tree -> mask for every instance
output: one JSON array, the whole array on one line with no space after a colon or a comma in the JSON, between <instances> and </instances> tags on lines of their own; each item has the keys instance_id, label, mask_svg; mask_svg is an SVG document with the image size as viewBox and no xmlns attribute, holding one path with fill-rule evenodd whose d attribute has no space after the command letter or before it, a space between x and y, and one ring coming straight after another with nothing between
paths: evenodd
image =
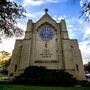
<instances>
[{"instance_id":1,"label":"tree","mask_svg":"<svg viewBox=\"0 0 90 90\"><path fill-rule=\"evenodd\" d=\"M24 35L23 34L23 30L19 28L16 26L17 20L18 19L24 18L26 16L24 15L25 9L20 5L18 5L14 2L12 2L8 0L0 0L0 40L3 36L6 37L10 37L15 36L16 37Z\"/></svg>"},{"instance_id":2,"label":"tree","mask_svg":"<svg viewBox=\"0 0 90 90\"><path fill-rule=\"evenodd\" d=\"M7 67L9 65L9 61L11 54L5 51L0 51L0 67L6 66Z\"/></svg>"},{"instance_id":3,"label":"tree","mask_svg":"<svg viewBox=\"0 0 90 90\"><path fill-rule=\"evenodd\" d=\"M90 62L87 62L89 63L84 65L85 71L86 71L90 72Z\"/></svg>"},{"instance_id":4,"label":"tree","mask_svg":"<svg viewBox=\"0 0 90 90\"><path fill-rule=\"evenodd\" d=\"M82 13L81 11L81 16L79 17L85 16L85 20L89 21L90 19L90 0L80 0L81 7L83 8Z\"/></svg>"},{"instance_id":5,"label":"tree","mask_svg":"<svg viewBox=\"0 0 90 90\"><path fill-rule=\"evenodd\" d=\"M70 0L68 1L72 4L74 4L79 1L80 3L80 5L82 8L81 14L79 18L84 17L85 17L85 20L88 21L90 20L90 0Z\"/></svg>"}]
</instances>

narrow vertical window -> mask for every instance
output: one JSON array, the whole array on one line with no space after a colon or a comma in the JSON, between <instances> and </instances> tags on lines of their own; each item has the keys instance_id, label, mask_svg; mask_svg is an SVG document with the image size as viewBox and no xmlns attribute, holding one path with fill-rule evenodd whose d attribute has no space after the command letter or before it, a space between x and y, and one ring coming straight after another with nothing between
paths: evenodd
<instances>
[{"instance_id":1,"label":"narrow vertical window","mask_svg":"<svg viewBox=\"0 0 90 90\"><path fill-rule=\"evenodd\" d=\"M76 64L76 70L79 71L79 66L80 65Z\"/></svg>"},{"instance_id":2,"label":"narrow vertical window","mask_svg":"<svg viewBox=\"0 0 90 90\"><path fill-rule=\"evenodd\" d=\"M15 67L14 71L15 73L17 69L17 65L15 63Z\"/></svg>"}]
</instances>

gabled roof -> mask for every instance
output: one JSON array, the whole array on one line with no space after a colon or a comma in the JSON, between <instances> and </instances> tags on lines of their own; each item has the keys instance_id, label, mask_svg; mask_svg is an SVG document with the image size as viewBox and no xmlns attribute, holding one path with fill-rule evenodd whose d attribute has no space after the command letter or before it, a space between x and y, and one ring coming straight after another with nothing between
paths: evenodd
<instances>
[{"instance_id":1,"label":"gabled roof","mask_svg":"<svg viewBox=\"0 0 90 90\"><path fill-rule=\"evenodd\" d=\"M57 24L55 20L47 13L48 11L48 9L45 9L45 13L36 23L36 28L37 28L41 25L45 23L48 23L54 26L58 25Z\"/></svg>"}]
</instances>

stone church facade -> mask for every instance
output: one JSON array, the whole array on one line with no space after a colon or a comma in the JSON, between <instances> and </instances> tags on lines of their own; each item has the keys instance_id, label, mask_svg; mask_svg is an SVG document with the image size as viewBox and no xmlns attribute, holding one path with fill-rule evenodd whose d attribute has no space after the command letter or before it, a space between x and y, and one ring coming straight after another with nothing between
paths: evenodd
<instances>
[{"instance_id":1,"label":"stone church facade","mask_svg":"<svg viewBox=\"0 0 90 90\"><path fill-rule=\"evenodd\" d=\"M74 75L74 77L75 77L80 80L84 80L85 78L84 69L82 61L81 53L79 49L78 43L76 39L69 39L68 33L65 20L63 19L58 23L54 20L48 14L48 9L45 9L45 14L35 23L34 24L32 20L28 20L26 32L25 30L25 38L22 40L16 40L15 47L13 51L9 68L9 75L8 73L9 78L17 76L24 72L25 68L29 66L43 66L47 68L48 69L63 69L70 73Z\"/></svg>"}]
</instances>

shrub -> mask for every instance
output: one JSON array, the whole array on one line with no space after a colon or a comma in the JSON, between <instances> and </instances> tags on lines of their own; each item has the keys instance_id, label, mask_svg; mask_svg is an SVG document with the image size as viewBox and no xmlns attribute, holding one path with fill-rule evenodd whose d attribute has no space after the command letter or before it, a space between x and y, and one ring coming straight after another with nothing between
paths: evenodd
<instances>
[{"instance_id":1,"label":"shrub","mask_svg":"<svg viewBox=\"0 0 90 90\"><path fill-rule=\"evenodd\" d=\"M26 68L23 74L19 75L21 76L15 77L14 83L15 82L24 84L28 84L43 85L50 85L61 86L59 85L68 86L75 85L77 80L72 76L74 75L72 75L67 72L64 71L66 70L55 70L47 69L43 67L34 66L30 66Z\"/></svg>"}]
</instances>

